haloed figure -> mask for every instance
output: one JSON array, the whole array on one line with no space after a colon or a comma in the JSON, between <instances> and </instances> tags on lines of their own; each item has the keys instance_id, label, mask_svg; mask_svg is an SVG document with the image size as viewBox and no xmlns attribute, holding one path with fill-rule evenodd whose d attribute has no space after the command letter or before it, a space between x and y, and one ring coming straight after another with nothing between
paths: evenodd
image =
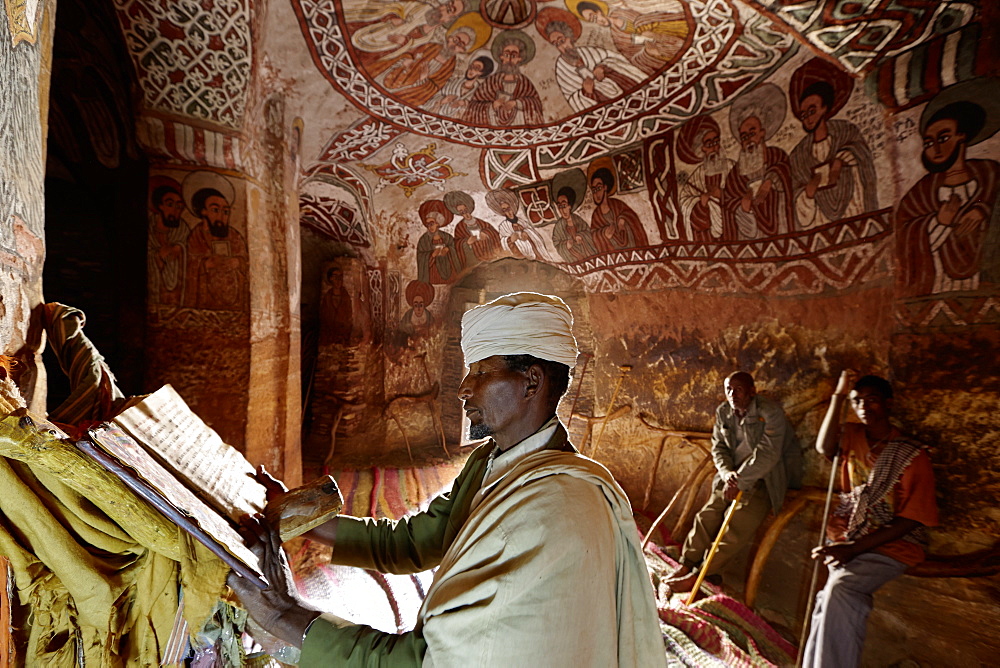
<instances>
[{"instance_id":1,"label":"haloed figure","mask_svg":"<svg viewBox=\"0 0 1000 668\"><path fill-rule=\"evenodd\" d=\"M222 310L242 310L248 306L248 285L247 276L248 258L246 242L242 235L230 225L231 204L223 193L213 188L201 188L191 198L191 208L200 221L192 230L188 240L188 262L186 298L190 306L201 309Z\"/></svg>"}]
</instances>

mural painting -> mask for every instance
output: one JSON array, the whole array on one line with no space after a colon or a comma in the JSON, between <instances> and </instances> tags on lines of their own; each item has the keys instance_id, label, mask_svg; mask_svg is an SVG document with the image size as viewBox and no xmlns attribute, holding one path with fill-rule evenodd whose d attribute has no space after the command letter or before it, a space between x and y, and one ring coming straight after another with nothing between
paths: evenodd
<instances>
[{"instance_id":1,"label":"mural painting","mask_svg":"<svg viewBox=\"0 0 1000 668\"><path fill-rule=\"evenodd\" d=\"M455 172L451 165L451 158L446 156L436 157L436 144L430 144L413 153L409 153L404 144L397 143L388 162L375 165L365 164L364 168L378 176L379 180L374 192L378 192L390 185L395 185L402 189L407 197L411 196L416 189L427 184L439 186L449 179L466 174Z\"/></svg>"},{"instance_id":2,"label":"mural painting","mask_svg":"<svg viewBox=\"0 0 1000 668\"><path fill-rule=\"evenodd\" d=\"M921 162L926 173L909 189L898 205L895 222L899 264L898 285L903 297L979 291L994 291L1000 281L1000 214L997 197L1000 186L1000 163L991 159L974 158L968 155L969 149L993 136L1000 127L1000 106L997 102L998 86L996 80L974 80L945 90L925 106L920 117L919 135L922 140Z\"/></svg>"},{"instance_id":3,"label":"mural painting","mask_svg":"<svg viewBox=\"0 0 1000 668\"><path fill-rule=\"evenodd\" d=\"M419 217L426 230L417 242L417 280L430 284L442 284L451 282L460 269L454 236L442 229L450 223L454 216L449 210L444 201L436 199L423 202L419 208Z\"/></svg>"},{"instance_id":4,"label":"mural painting","mask_svg":"<svg viewBox=\"0 0 1000 668\"><path fill-rule=\"evenodd\" d=\"M302 184L299 194L299 219L301 224L331 239L344 242L359 248L366 248L370 246L370 237L363 212L368 199L357 185L365 185L359 178L341 167L336 175L318 174ZM354 177L352 181L346 182L339 177L343 175Z\"/></svg>"},{"instance_id":5,"label":"mural painting","mask_svg":"<svg viewBox=\"0 0 1000 668\"><path fill-rule=\"evenodd\" d=\"M636 212L624 200L616 198L619 182L611 162L599 158L591 164L588 173L588 184L595 205L591 217L591 231L598 250L602 252L648 246L649 244L646 232Z\"/></svg>"},{"instance_id":6,"label":"mural painting","mask_svg":"<svg viewBox=\"0 0 1000 668\"><path fill-rule=\"evenodd\" d=\"M768 146L767 142L784 123L786 108L785 96L775 84L765 83L736 100L730 109L729 117L732 134L739 141L740 151L734 167L727 177L722 199L724 207L731 215L731 228L723 234L724 238L750 240L791 232L794 226L791 193L790 167L787 152L776 146Z\"/></svg>"},{"instance_id":7,"label":"mural painting","mask_svg":"<svg viewBox=\"0 0 1000 668\"><path fill-rule=\"evenodd\" d=\"M418 281L412 281L406 285L405 294L406 303L409 307L400 319L399 330L404 345L409 345L411 342L426 338L435 326L435 319L429 308L435 297L435 288L430 284Z\"/></svg>"},{"instance_id":8,"label":"mural painting","mask_svg":"<svg viewBox=\"0 0 1000 668\"><path fill-rule=\"evenodd\" d=\"M471 196L465 192L453 191L445 194L444 203L451 213L459 217L454 236L460 269L469 268L479 263L494 260L501 252L501 238L497 229L485 221L474 216L475 202Z\"/></svg>"},{"instance_id":9,"label":"mural painting","mask_svg":"<svg viewBox=\"0 0 1000 668\"><path fill-rule=\"evenodd\" d=\"M791 152L792 183L797 229L806 229L877 209L877 180L871 150L856 126L849 121L832 118L846 103L853 88L853 79L828 61L816 58L796 70L790 80L789 99L794 116L801 121L802 129L807 133Z\"/></svg>"},{"instance_id":10,"label":"mural painting","mask_svg":"<svg viewBox=\"0 0 1000 668\"><path fill-rule=\"evenodd\" d=\"M319 369L325 372L333 373L342 366L351 368L350 359L364 357L368 352L360 352L376 339L376 331L382 326L374 320L384 320L381 301L385 296L381 294L380 277L372 274L379 271L365 266L362 260L355 258L338 258L323 263L319 298L318 319Z\"/></svg>"},{"instance_id":11,"label":"mural painting","mask_svg":"<svg viewBox=\"0 0 1000 668\"><path fill-rule=\"evenodd\" d=\"M181 219L185 208L181 185L175 180L166 176L158 175L150 178L148 253L147 257L149 298L151 302L166 306L178 306L182 304L185 281L187 242L189 230Z\"/></svg>"},{"instance_id":12,"label":"mural painting","mask_svg":"<svg viewBox=\"0 0 1000 668\"><path fill-rule=\"evenodd\" d=\"M509 189L492 190L486 194L486 203L492 211L502 217L498 227L502 240L503 247L512 257L530 260L543 260L542 251L546 246L539 232L521 217L521 203L516 193Z\"/></svg>"},{"instance_id":13,"label":"mural painting","mask_svg":"<svg viewBox=\"0 0 1000 668\"><path fill-rule=\"evenodd\" d=\"M594 46L577 46L583 31L579 19L570 12L554 7L546 7L539 12L535 25L539 34L560 52L555 62L555 78L569 106L575 111L580 111L596 105L606 103L637 87L647 74L633 65L620 53Z\"/></svg>"},{"instance_id":14,"label":"mural painting","mask_svg":"<svg viewBox=\"0 0 1000 668\"><path fill-rule=\"evenodd\" d=\"M352 156L392 140L402 130L490 150L562 144L569 140L595 141L620 133L625 124L647 118L661 131L708 106L717 106L746 88L761 74L773 70L794 48L784 29L766 20L744 25L740 5L734 0L648 2L633 0L610 4L600 0L541 3L534 0L498 0L478 5L462 0L434 4L411 1L376 5L328 0L292 0L312 58L324 77L362 112L397 131L354 132L346 145L338 140L336 150Z\"/></svg>"},{"instance_id":15,"label":"mural painting","mask_svg":"<svg viewBox=\"0 0 1000 668\"><path fill-rule=\"evenodd\" d=\"M493 126L536 125L543 123L542 102L534 83L522 71L535 57L535 42L521 31L506 31L493 42L492 53L499 65L496 72L485 78L470 99L463 120L473 124Z\"/></svg>"},{"instance_id":16,"label":"mural painting","mask_svg":"<svg viewBox=\"0 0 1000 668\"><path fill-rule=\"evenodd\" d=\"M242 233L230 224L231 211L235 201L235 188L230 180L214 172L198 171L188 175L183 181L183 194L188 210L195 220L187 237L187 265L185 275L185 305L200 309L242 311L248 309L248 255L246 241Z\"/></svg>"},{"instance_id":17,"label":"mural painting","mask_svg":"<svg viewBox=\"0 0 1000 668\"><path fill-rule=\"evenodd\" d=\"M337 265L330 265L325 272L324 288L320 301L320 331L318 340L320 346L337 345L349 345L355 340L354 331L353 302L351 294L345 285L343 269Z\"/></svg>"},{"instance_id":18,"label":"mural painting","mask_svg":"<svg viewBox=\"0 0 1000 668\"><path fill-rule=\"evenodd\" d=\"M553 178L552 188L555 195L555 206L559 217L556 221L553 230L553 242L564 262L570 263L581 261L598 253L589 224L575 212L582 203L587 193L586 175L579 168L559 173Z\"/></svg>"},{"instance_id":19,"label":"mural painting","mask_svg":"<svg viewBox=\"0 0 1000 668\"><path fill-rule=\"evenodd\" d=\"M690 230L690 239L703 242L733 237L734 231L727 211L722 209L722 190L735 163L722 153L719 124L710 116L704 115L691 120L683 126L678 138L677 155L680 160L690 165L697 165L681 186L679 197L682 212Z\"/></svg>"},{"instance_id":20,"label":"mural painting","mask_svg":"<svg viewBox=\"0 0 1000 668\"><path fill-rule=\"evenodd\" d=\"M236 189L230 179L215 172L201 170L188 173L181 181L163 174L151 176L149 183L148 283L150 304L159 306L224 311L246 311L249 307L248 284L248 253L245 237L231 222L233 208L236 203Z\"/></svg>"},{"instance_id":21,"label":"mural painting","mask_svg":"<svg viewBox=\"0 0 1000 668\"><path fill-rule=\"evenodd\" d=\"M462 0L453 0L435 5L412 1L374 7L366 4L343 3L343 26L356 61L371 80L400 103L438 113L447 113L467 123L494 127L536 125L616 99L637 89L648 78L674 62L689 43L691 14L685 3L675 0L656 10L641 12L626 6L611 7L601 0L584 2L570 0L563 6L538 7L535 1L497 0L476 7ZM555 63L555 79L565 98L566 109L545 109L538 91L537 68L529 75L526 71L542 44L555 52L546 54ZM584 31L582 22L590 24L588 39L608 46L578 45Z\"/></svg>"}]
</instances>

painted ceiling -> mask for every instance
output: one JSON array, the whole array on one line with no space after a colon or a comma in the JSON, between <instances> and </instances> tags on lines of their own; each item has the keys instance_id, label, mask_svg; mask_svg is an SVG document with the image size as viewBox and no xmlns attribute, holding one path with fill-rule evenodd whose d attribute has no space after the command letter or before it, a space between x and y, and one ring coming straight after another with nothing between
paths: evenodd
<instances>
[{"instance_id":1,"label":"painted ceiling","mask_svg":"<svg viewBox=\"0 0 1000 668\"><path fill-rule=\"evenodd\" d=\"M393 128L478 147L547 147L554 154L584 139L611 138L627 124L648 135L726 101L768 75L791 51L805 47L836 61L848 72L861 74L940 35L954 33L975 17L976 4L968 1L878 0L771 1L707 0L550 0L451 0L437 4L415 0L283 0L290 3L315 67L337 92L375 121ZM119 18L140 77L147 107L239 127L244 120L258 18L253 0L116 0ZM517 114L468 109L443 90L471 72L500 71L504 43L519 46L518 69L539 94L540 104ZM606 64L591 92L574 95L574 81L601 56Z\"/></svg>"},{"instance_id":2,"label":"painted ceiling","mask_svg":"<svg viewBox=\"0 0 1000 668\"><path fill-rule=\"evenodd\" d=\"M766 138L783 152L792 150L803 131L787 85L797 77L831 68L829 79L843 96L834 110L861 130L880 170L886 171L888 131L880 109L906 113L952 84L980 75L984 8L972 1L874 0L274 0L263 6L250 0L114 0L145 100L138 134L148 153L169 163L261 174L243 131L269 113L259 99L285 93L287 121L300 116L300 221L326 237L359 248L386 243L414 250L416 270L401 279L450 284L472 265L458 260L455 273L429 280L417 243L432 212L441 209L444 228L451 228L460 194L493 226L510 219L541 234L524 256L560 263L589 282L588 289L612 290L626 284L654 287L660 283L754 290L789 282L783 275L747 278L734 268L733 252L807 262L815 280L794 279L794 290L814 291L858 280L849 263L814 270L816 248L843 243L844 230L816 228L792 211L778 227L725 234L715 231L699 242L679 194L701 156L681 146L693 139L677 129L713 120L723 156L737 157L742 141L734 120L739 99L770 109ZM593 217L592 178L602 166L613 174L615 189L642 222L633 239L609 253L600 247L577 264L555 250L556 195L567 187L575 191L574 212ZM843 223L854 243L886 236L888 205L897 194L883 175L865 217ZM725 266L728 278L717 281L705 267ZM641 281L625 273L647 271ZM689 260L702 269L684 269Z\"/></svg>"}]
</instances>

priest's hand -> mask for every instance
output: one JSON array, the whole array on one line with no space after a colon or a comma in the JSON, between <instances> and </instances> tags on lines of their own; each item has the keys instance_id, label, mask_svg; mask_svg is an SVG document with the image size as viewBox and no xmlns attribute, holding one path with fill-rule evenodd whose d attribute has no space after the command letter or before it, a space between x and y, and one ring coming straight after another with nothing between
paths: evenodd
<instances>
[{"instance_id":1,"label":"priest's hand","mask_svg":"<svg viewBox=\"0 0 1000 668\"><path fill-rule=\"evenodd\" d=\"M252 477L266 489L266 498L268 503L279 501L281 497L289 492L288 488L284 484L283 482L273 477L266 469L263 465L260 465L254 474L246 474Z\"/></svg>"},{"instance_id":2,"label":"priest's hand","mask_svg":"<svg viewBox=\"0 0 1000 668\"><path fill-rule=\"evenodd\" d=\"M321 613L309 607L299 596L295 587L292 573L277 532L270 528L261 517L254 528L251 522L243 522L243 531L245 539L248 531L253 531L258 541L250 547L258 557L262 573L271 585L262 591L255 584L233 572L227 577L227 583L236 594L251 617L264 630L291 645L301 647L304 632L312 621Z\"/></svg>"}]
</instances>

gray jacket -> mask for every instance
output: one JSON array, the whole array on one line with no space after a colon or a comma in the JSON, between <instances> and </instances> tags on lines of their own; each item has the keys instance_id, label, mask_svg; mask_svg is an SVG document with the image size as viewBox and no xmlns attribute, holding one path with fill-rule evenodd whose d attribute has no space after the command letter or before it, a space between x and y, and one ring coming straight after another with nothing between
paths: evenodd
<instances>
[{"instance_id":1,"label":"gray jacket","mask_svg":"<svg viewBox=\"0 0 1000 668\"><path fill-rule=\"evenodd\" d=\"M739 474L739 488L744 491L751 490L758 480L764 480L775 514L779 510L788 488L799 489L802 479L802 452L794 430L779 403L756 394L751 401L744 429L753 453L737 470L734 465L734 457L737 444L736 437L737 422L733 410L726 401L717 408L712 438L712 455L718 473L714 484L721 485L722 476L736 469Z\"/></svg>"}]
</instances>

